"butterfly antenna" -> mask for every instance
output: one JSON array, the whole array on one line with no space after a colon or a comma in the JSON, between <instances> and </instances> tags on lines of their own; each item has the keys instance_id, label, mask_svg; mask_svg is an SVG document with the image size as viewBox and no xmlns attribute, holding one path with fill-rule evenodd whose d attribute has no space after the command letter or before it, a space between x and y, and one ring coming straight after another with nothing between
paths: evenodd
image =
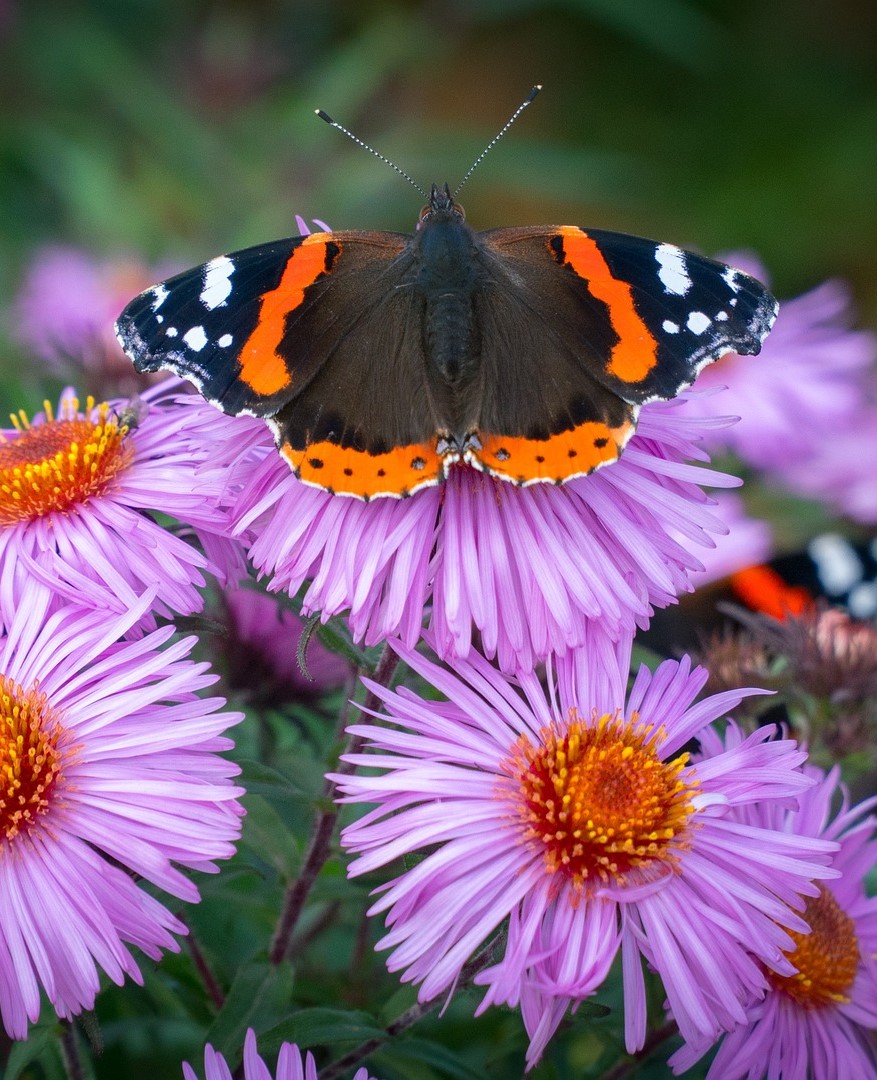
<instances>
[{"instance_id":1,"label":"butterfly antenna","mask_svg":"<svg viewBox=\"0 0 877 1080\"><path fill-rule=\"evenodd\" d=\"M342 132L358 145L376 157L395 171L412 185L424 198L428 199L426 192L402 169L386 157L361 140L346 128L334 120L322 109L316 109L315 114L326 123Z\"/></svg>"},{"instance_id":2,"label":"butterfly antenna","mask_svg":"<svg viewBox=\"0 0 877 1080\"><path fill-rule=\"evenodd\" d=\"M480 163L491 149L504 135L523 111L528 107L543 88L541 84L536 84L531 90L526 99L522 102L496 136L491 140L471 166L453 193L454 199Z\"/></svg>"}]
</instances>

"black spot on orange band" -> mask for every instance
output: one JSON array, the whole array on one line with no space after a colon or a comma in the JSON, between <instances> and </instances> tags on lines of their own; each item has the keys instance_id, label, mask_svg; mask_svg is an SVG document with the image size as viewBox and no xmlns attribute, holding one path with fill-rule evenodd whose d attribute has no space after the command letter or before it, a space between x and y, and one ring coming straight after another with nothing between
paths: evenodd
<instances>
[{"instance_id":1,"label":"black spot on orange band","mask_svg":"<svg viewBox=\"0 0 877 1080\"><path fill-rule=\"evenodd\" d=\"M280 447L281 453L301 480L340 494L351 495L366 499L383 496L406 496L421 488L437 484L444 476L443 462L433 446L426 444L414 444L377 454L338 446L328 441L321 441L298 451L286 442Z\"/></svg>"},{"instance_id":2,"label":"black spot on orange band","mask_svg":"<svg viewBox=\"0 0 877 1080\"><path fill-rule=\"evenodd\" d=\"M536 439L483 436L481 450L468 452L466 458L492 474L519 484L538 482L562 482L575 476L585 475L604 465L616 460L635 429L635 421L631 419L616 427L609 427L606 423L589 421L545 439Z\"/></svg>"}]
</instances>

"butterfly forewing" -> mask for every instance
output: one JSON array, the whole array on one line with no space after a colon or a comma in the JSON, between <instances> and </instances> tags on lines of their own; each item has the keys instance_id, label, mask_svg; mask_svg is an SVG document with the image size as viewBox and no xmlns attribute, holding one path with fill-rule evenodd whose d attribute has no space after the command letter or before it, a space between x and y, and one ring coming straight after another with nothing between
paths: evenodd
<instances>
[{"instance_id":1,"label":"butterfly forewing","mask_svg":"<svg viewBox=\"0 0 877 1080\"><path fill-rule=\"evenodd\" d=\"M671 398L690 385L702 367L729 352L757 354L777 314L777 302L755 279L724 264L667 244L625 234L569 227L502 229L481 234L487 247L513 268L519 285L513 290L520 297L526 294L541 335L557 337L600 384L631 404Z\"/></svg>"},{"instance_id":2,"label":"butterfly forewing","mask_svg":"<svg viewBox=\"0 0 877 1080\"><path fill-rule=\"evenodd\" d=\"M460 461L519 484L565 481L615 461L635 430L639 406L657 398L670 398L691 383L702 366L729 351L756 353L776 314L776 303L756 281L719 263L652 240L575 227L536 227L473 233L447 193L435 193L416 234L337 231L284 240L223 256L148 290L129 304L117 322L118 338L141 372L167 368L193 381L208 400L228 413L265 417L274 432L279 450L301 479L331 491L361 497L405 495L439 481Z\"/></svg>"}]
</instances>

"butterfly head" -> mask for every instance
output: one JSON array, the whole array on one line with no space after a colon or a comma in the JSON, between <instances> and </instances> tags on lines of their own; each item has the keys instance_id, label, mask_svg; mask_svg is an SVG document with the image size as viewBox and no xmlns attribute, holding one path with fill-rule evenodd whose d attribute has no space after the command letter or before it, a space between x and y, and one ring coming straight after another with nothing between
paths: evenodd
<instances>
[{"instance_id":1,"label":"butterfly head","mask_svg":"<svg viewBox=\"0 0 877 1080\"><path fill-rule=\"evenodd\" d=\"M429 199L429 203L421 209L420 215L417 227L419 229L428 222L432 222L451 219L465 220L465 212L462 206L455 201L446 182L442 187L432 184Z\"/></svg>"}]
</instances>

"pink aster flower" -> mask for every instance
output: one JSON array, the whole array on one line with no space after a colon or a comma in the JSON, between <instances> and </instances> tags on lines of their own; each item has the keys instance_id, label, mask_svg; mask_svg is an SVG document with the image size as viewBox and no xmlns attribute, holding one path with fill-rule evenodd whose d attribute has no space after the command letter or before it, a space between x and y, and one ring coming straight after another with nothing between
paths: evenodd
<instances>
[{"instance_id":1,"label":"pink aster flower","mask_svg":"<svg viewBox=\"0 0 877 1080\"><path fill-rule=\"evenodd\" d=\"M789 463L782 471L782 481L794 491L824 502L854 520L869 525L877 525L877 483L875 477L874 463L877 458L877 379L868 385L868 394L854 422L840 428L821 444L813 447L809 455Z\"/></svg>"},{"instance_id":2,"label":"pink aster flower","mask_svg":"<svg viewBox=\"0 0 877 1080\"><path fill-rule=\"evenodd\" d=\"M876 798L850 808L845 795L838 813L831 815L840 783L837 767L825 776L814 768L807 770L820 781L803 795L799 809L752 803L736 815L745 824L784 830L790 836L828 839L840 843L832 865L841 875L819 886L817 895L808 899L804 914L810 932L791 934L794 944L786 954L795 971L789 976L767 971L768 992L748 1005L745 1020L724 1038L707 1074L708 1080L759 1080L763 1077L802 1080L812 1077L843 1077L847 1080L871 1080L877 1073L877 899L867 897L865 880L877 860L874 816L869 814L877 804ZM670 1058L675 1072L689 1069L708 1049L712 1041L694 1040ZM706 749L715 750L715 736L711 736Z\"/></svg>"},{"instance_id":3,"label":"pink aster flower","mask_svg":"<svg viewBox=\"0 0 877 1080\"><path fill-rule=\"evenodd\" d=\"M735 494L723 492L715 496L714 512L723 522L727 530L726 534L717 536L714 541L714 547L698 552L698 556L704 567L703 572L692 576L692 581L696 588L719 580L746 568L763 564L770 559L773 553L772 529L766 521L753 518L747 514L743 501Z\"/></svg>"},{"instance_id":4,"label":"pink aster flower","mask_svg":"<svg viewBox=\"0 0 877 1080\"><path fill-rule=\"evenodd\" d=\"M3 857L0 863L0 1014L8 1035L21 1039L40 1014L40 989L63 1018L93 1006L101 970L115 983L143 980L129 944L156 961L164 950L179 951L174 936L186 930L170 911L137 883L139 877L176 898L197 903L199 890L180 868L216 873L215 860L232 856L243 812L230 779L240 770L217 753L233 745L222 733L242 715L221 711L223 699L198 697L198 692L216 681L203 664L186 659L196 639L172 641L173 627L162 628L133 643L119 641L148 608L148 595L123 616L72 608L50 613L51 592L29 581L0 641L0 744L4 781L0 812Z\"/></svg>"},{"instance_id":5,"label":"pink aster flower","mask_svg":"<svg viewBox=\"0 0 877 1080\"><path fill-rule=\"evenodd\" d=\"M221 416L200 401L184 410L149 393L133 404L123 401L81 405L70 390L62 395L57 412L47 403L45 412L30 420L22 413L17 429L3 432L0 444L0 621L9 619L19 603L23 584L35 575L72 603L126 610L146 589L154 587L154 610L163 615L192 613L202 608L203 571L240 576L240 557L216 561L234 545L219 536L225 520L219 509L219 497L228 485L227 471L210 466L216 430L224 430ZM155 511L179 518L206 536L215 536L210 560L151 516Z\"/></svg>"},{"instance_id":6,"label":"pink aster flower","mask_svg":"<svg viewBox=\"0 0 877 1080\"><path fill-rule=\"evenodd\" d=\"M313 1055L308 1051L304 1059L297 1045L284 1042L281 1046L274 1080L318 1080L318 1074ZM272 1073L258 1053L255 1032L249 1028L245 1039L243 1063L245 1080L272 1080ZM232 1080L232 1072L222 1055L216 1052L208 1043L205 1047L203 1080ZM188 1063L183 1063L183 1080L199 1080L198 1076ZM352 1080L372 1080L366 1067L356 1070Z\"/></svg>"},{"instance_id":7,"label":"pink aster flower","mask_svg":"<svg viewBox=\"0 0 877 1080\"><path fill-rule=\"evenodd\" d=\"M71 369L84 376L98 393L131 393L143 389L151 381L137 375L115 339L112 322L128 298L156 280L173 272L173 267L151 268L135 257L100 257L81 248L59 245L43 247L38 251L21 287L12 315L18 337L44 361L59 370Z\"/></svg>"},{"instance_id":8,"label":"pink aster flower","mask_svg":"<svg viewBox=\"0 0 877 1080\"><path fill-rule=\"evenodd\" d=\"M299 649L306 622L292 611L280 604L276 598L250 588L243 588L223 594L222 600L227 631L219 643L224 655L228 684L256 705L281 707L291 702L304 701L343 685L351 673L350 664L342 657L326 648L314 634L308 642L305 653L307 676L299 664Z\"/></svg>"},{"instance_id":9,"label":"pink aster flower","mask_svg":"<svg viewBox=\"0 0 877 1080\"><path fill-rule=\"evenodd\" d=\"M427 615L436 648L442 656L466 656L476 634L482 650L508 671L581 644L589 626L616 640L647 624L654 607L663 607L691 588L691 576L702 567L691 548L711 545L710 534L726 531L699 485L737 486L737 479L688 463L686 459L708 460L698 445L704 429L717 423L689 417L687 399L644 406L637 431L617 464L559 486L537 484L521 489L464 465L453 469L446 482L405 499L380 498L368 502L336 496L295 479L260 422L237 417L230 428L225 461L248 462L237 473L241 485L231 510L235 533L248 543L250 559L261 574L271 575L269 588L296 594L305 583L304 613L347 614L354 637L371 645L394 635L413 647Z\"/></svg>"},{"instance_id":10,"label":"pink aster flower","mask_svg":"<svg viewBox=\"0 0 877 1080\"><path fill-rule=\"evenodd\" d=\"M715 1036L745 1019L743 1003L767 987L765 968L787 975L793 970L783 955L792 942L785 928L803 932L800 894L817 895L811 879L829 876L828 859L833 843L738 820L732 811L753 804L787 806L813 783L798 769L806 754L791 740L771 739L773 729L762 729L745 739L735 729L726 750L693 765L681 748L756 689L730 691L695 702L708 674L687 661L667 661L653 674L642 667L626 700L631 643L611 645L598 634L557 663L557 685L546 694L537 672L523 671L514 682L475 653L448 672L401 645L401 658L448 699L444 704L424 699L408 690L369 685L382 701L391 727L360 725L350 728L376 752L352 755L349 761L379 775L333 776L344 802L377 804L342 833L342 845L356 856L349 873L362 875L424 849L424 858L383 886L369 914L387 913L388 931L377 947L390 950L387 967L419 985L422 1001L451 990L471 952L508 920L507 938L501 959L475 979L488 987L479 1011L491 1003L520 1004L532 1042L529 1062L533 1065L565 1011L598 990L618 952L622 952L627 1047L632 1051L642 1046L647 1027L642 957L659 973L682 1032Z\"/></svg>"},{"instance_id":11,"label":"pink aster flower","mask_svg":"<svg viewBox=\"0 0 877 1080\"><path fill-rule=\"evenodd\" d=\"M701 373L696 384L700 391L727 386L725 393L692 396L691 411L705 418L731 414L740 416L739 424L711 431L708 446L732 450L751 465L768 470L778 470L836 439L840 431L857 427L862 409L864 375L877 358L877 336L849 328L852 304L848 288L841 281L829 281L794 299L782 302L776 322L759 356L727 355ZM736 265L766 281L769 277L758 261L735 252L731 257Z\"/></svg>"}]
</instances>

